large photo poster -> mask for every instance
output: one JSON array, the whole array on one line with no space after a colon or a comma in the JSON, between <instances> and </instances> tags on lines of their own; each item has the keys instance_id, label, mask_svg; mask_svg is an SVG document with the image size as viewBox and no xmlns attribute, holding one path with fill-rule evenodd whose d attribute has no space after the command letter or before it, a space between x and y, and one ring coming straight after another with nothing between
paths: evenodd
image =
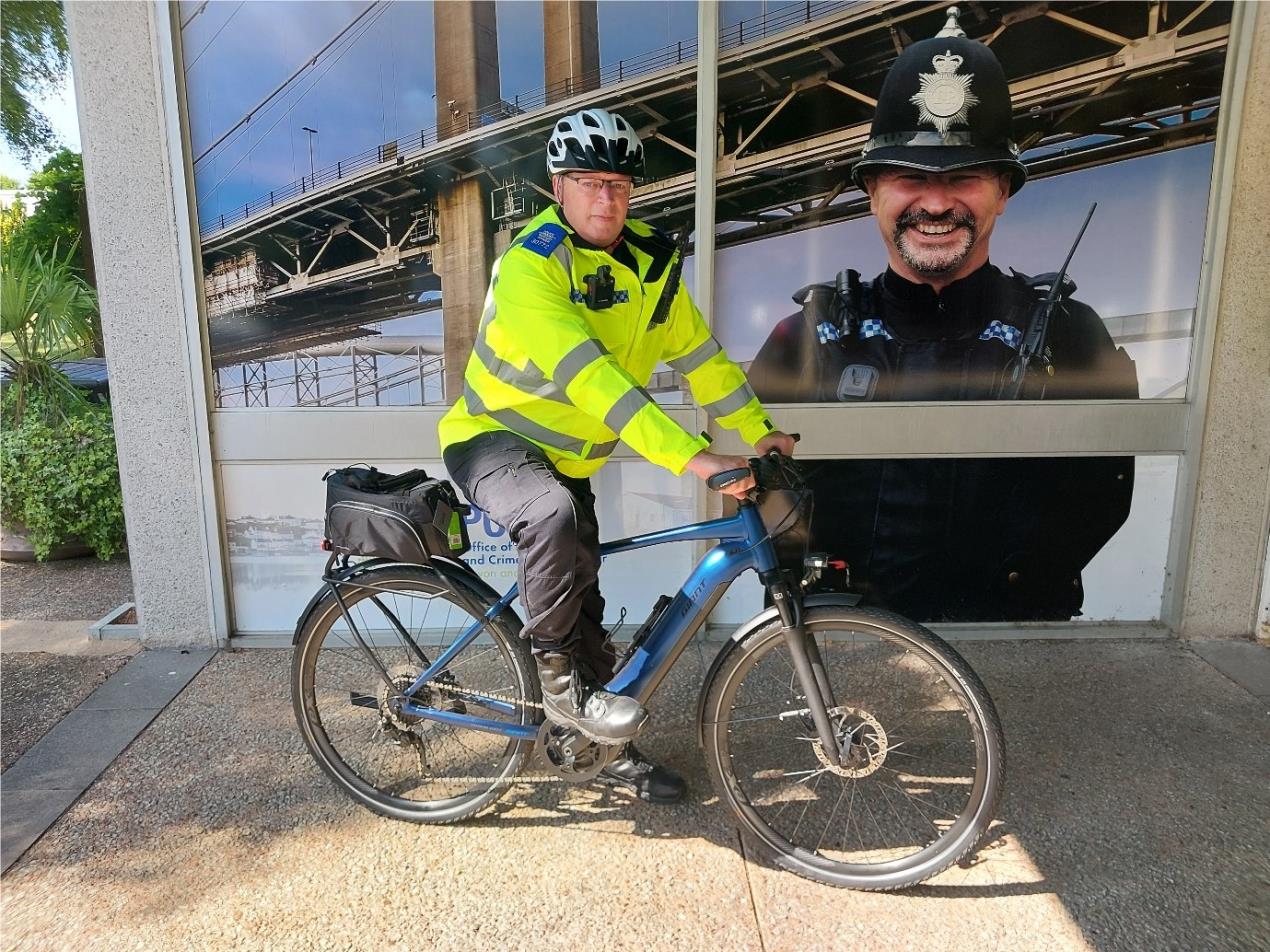
<instances>
[{"instance_id":1,"label":"large photo poster","mask_svg":"<svg viewBox=\"0 0 1270 952\"><path fill-rule=\"evenodd\" d=\"M997 11L974 7L939 10L896 4L902 36L889 51L863 36L832 48L841 66L792 51L751 75L720 65L721 98L731 101L723 122L716 235L717 337L747 368L756 393L768 404L824 403L839 408L842 422L832 427L844 450L852 447L852 408L889 401L1124 400L1183 397L1189 371L1212 166L1229 8L1189 5L1152 20L1132 4ZM820 579L819 588L856 592L868 604L934 622L1061 621L1105 612L1089 591L1112 562L1095 558L1109 545L1142 564L1154 561L1139 516L1157 492L1135 500L1135 479L1143 463L1125 455L1088 457L829 459L808 464L817 503L811 547L838 557L848 568ZM1131 51L1154 40L1151 77L1135 69ZM1167 523L1170 508L1151 513Z\"/></svg>"},{"instance_id":2,"label":"large photo poster","mask_svg":"<svg viewBox=\"0 0 1270 952\"><path fill-rule=\"evenodd\" d=\"M687 286L701 267L714 271L714 335L769 406L831 405L843 457L808 463L818 500L814 547L843 556L850 570L823 582L930 622L1156 618L1159 612L1175 462L1129 456L938 459L852 459L852 410L883 401L1181 399L1187 390L1231 10L1229 3L970 3L954 14L928 4L721 2L716 141L697 142L697 3L612 0L180 2L182 76L195 185L214 410L251 413L308 408L449 407L460 392L495 260L553 200L542 152L553 123L564 112L597 105L622 112L643 139L647 172L630 197L630 214L685 243ZM244 631L285 613L261 599L254 533L227 529ZM716 155L715 254L703 263L695 257L696 167L701 149ZM628 467L621 506L667 494L652 468ZM689 399L679 370L661 365L646 390L663 405ZM244 488L249 517L309 519L290 503L269 509ZM323 469L334 448L315 446L307 461Z\"/></svg>"}]
</instances>

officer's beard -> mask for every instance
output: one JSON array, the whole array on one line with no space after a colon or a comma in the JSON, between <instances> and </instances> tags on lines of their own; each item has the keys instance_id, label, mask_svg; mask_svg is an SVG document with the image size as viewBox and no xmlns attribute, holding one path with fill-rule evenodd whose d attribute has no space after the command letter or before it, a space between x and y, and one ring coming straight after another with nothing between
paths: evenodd
<instances>
[{"instance_id":1,"label":"officer's beard","mask_svg":"<svg viewBox=\"0 0 1270 952\"><path fill-rule=\"evenodd\" d=\"M902 259L915 272L926 275L940 275L955 272L967 258L977 239L977 227L973 214L950 211L936 217L922 211L904 213L897 219L893 236L893 242ZM953 233L962 240L937 249L919 248L911 246L907 240L908 229L919 224L951 224L955 227Z\"/></svg>"}]
</instances>

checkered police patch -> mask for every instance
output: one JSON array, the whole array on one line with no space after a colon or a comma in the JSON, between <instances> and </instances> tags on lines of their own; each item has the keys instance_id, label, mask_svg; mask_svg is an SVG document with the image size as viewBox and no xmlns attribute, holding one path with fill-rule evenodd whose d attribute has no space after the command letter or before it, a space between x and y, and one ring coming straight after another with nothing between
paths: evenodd
<instances>
[{"instance_id":1,"label":"checkered police patch","mask_svg":"<svg viewBox=\"0 0 1270 952\"><path fill-rule=\"evenodd\" d=\"M818 324L816 330L819 343L824 344L841 339L841 333L838 327L830 322L826 321Z\"/></svg>"},{"instance_id":2,"label":"checkered police patch","mask_svg":"<svg viewBox=\"0 0 1270 952\"><path fill-rule=\"evenodd\" d=\"M888 340L893 340L892 335L888 332L883 323L880 319L865 319L861 324L859 331L859 336L861 340L866 340L873 337L882 337Z\"/></svg>"},{"instance_id":3,"label":"checkered police patch","mask_svg":"<svg viewBox=\"0 0 1270 952\"><path fill-rule=\"evenodd\" d=\"M998 320L993 320L979 336L980 340L998 339L1014 350L1018 350L1021 344L1022 332L1014 326L1005 324Z\"/></svg>"}]
</instances>

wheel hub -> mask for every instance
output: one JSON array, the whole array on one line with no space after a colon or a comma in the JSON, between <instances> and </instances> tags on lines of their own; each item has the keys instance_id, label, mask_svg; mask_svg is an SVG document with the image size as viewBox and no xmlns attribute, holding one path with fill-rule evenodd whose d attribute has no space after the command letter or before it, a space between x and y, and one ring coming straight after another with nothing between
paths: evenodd
<instances>
[{"instance_id":1,"label":"wheel hub","mask_svg":"<svg viewBox=\"0 0 1270 952\"><path fill-rule=\"evenodd\" d=\"M846 707L837 707L828 711L835 724L835 732L839 748L841 764L833 764L825 752L821 741L817 739L812 742L812 748L817 758L825 768L836 775L853 778L860 778L869 776L882 766L886 759L889 748L886 732L876 717L864 710Z\"/></svg>"},{"instance_id":2,"label":"wheel hub","mask_svg":"<svg viewBox=\"0 0 1270 952\"><path fill-rule=\"evenodd\" d=\"M420 672L410 665L402 664L390 668L388 672L392 683L381 684L378 699L378 704L381 721L386 725L408 733L413 725L417 724L423 719L402 710L405 693L415 681ZM425 686L411 698L414 703L424 706L431 704L431 690Z\"/></svg>"}]
</instances>

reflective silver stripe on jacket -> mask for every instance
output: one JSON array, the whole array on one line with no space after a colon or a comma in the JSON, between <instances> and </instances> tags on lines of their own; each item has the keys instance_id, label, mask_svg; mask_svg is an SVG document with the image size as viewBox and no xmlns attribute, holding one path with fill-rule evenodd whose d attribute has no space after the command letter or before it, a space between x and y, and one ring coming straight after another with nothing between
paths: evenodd
<instances>
[{"instance_id":1,"label":"reflective silver stripe on jacket","mask_svg":"<svg viewBox=\"0 0 1270 952\"><path fill-rule=\"evenodd\" d=\"M640 410L649 404L655 402L645 389L637 386L629 390L621 396L605 415L604 424L616 433L620 434L622 430Z\"/></svg>"},{"instance_id":2,"label":"reflective silver stripe on jacket","mask_svg":"<svg viewBox=\"0 0 1270 952\"><path fill-rule=\"evenodd\" d=\"M748 383L744 383L726 396L703 407L712 418L726 416L743 408L752 400L757 397Z\"/></svg>"},{"instance_id":3,"label":"reflective silver stripe on jacket","mask_svg":"<svg viewBox=\"0 0 1270 952\"><path fill-rule=\"evenodd\" d=\"M556 385L563 390L587 367L608 353L601 343L596 338L590 338L577 345L564 355L558 363L553 373L553 379Z\"/></svg>"},{"instance_id":4,"label":"reflective silver stripe on jacket","mask_svg":"<svg viewBox=\"0 0 1270 952\"><path fill-rule=\"evenodd\" d=\"M670 367L682 374L688 374L702 366L708 360L723 350L718 341L711 335L704 342L687 354L667 362Z\"/></svg>"},{"instance_id":5,"label":"reflective silver stripe on jacket","mask_svg":"<svg viewBox=\"0 0 1270 952\"><path fill-rule=\"evenodd\" d=\"M537 397L571 405L562 388L547 378L531 361L527 361L525 369L521 370L514 365L498 356L486 339L484 326L482 326L474 342L474 353L490 374L499 380L523 392Z\"/></svg>"},{"instance_id":6,"label":"reflective silver stripe on jacket","mask_svg":"<svg viewBox=\"0 0 1270 952\"><path fill-rule=\"evenodd\" d=\"M584 459L607 457L617 447L617 441L594 444L586 451L586 442L551 429L509 408L496 410L488 408L470 385L465 384L464 397L470 412L477 415L487 415L508 429L539 443Z\"/></svg>"}]
</instances>

